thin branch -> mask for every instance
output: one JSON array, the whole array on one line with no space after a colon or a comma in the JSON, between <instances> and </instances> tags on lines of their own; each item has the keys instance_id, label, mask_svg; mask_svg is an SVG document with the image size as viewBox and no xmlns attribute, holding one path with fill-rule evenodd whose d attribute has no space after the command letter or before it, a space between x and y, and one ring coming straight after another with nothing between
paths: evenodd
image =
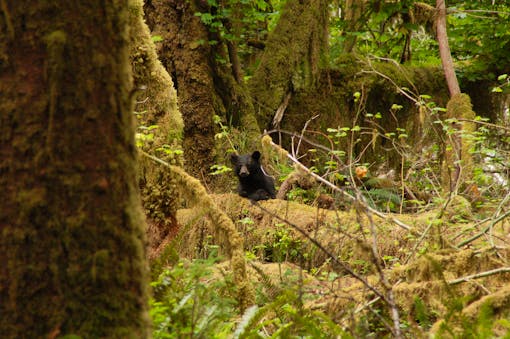
<instances>
[{"instance_id":1,"label":"thin branch","mask_svg":"<svg viewBox=\"0 0 510 339\"><path fill-rule=\"evenodd\" d=\"M457 247L461 247L466 245L470 243L479 238L488 232L495 224L509 216L510 216L510 211L508 211L494 220L485 228L479 233L468 239L463 241L457 245Z\"/></svg>"},{"instance_id":2,"label":"thin branch","mask_svg":"<svg viewBox=\"0 0 510 339\"><path fill-rule=\"evenodd\" d=\"M476 279L493 275L500 273L509 273L510 271L510 267L503 267L495 269L467 276L456 279L451 280L447 282L450 285L455 285L464 282L468 282L473 279Z\"/></svg>"},{"instance_id":3,"label":"thin branch","mask_svg":"<svg viewBox=\"0 0 510 339\"><path fill-rule=\"evenodd\" d=\"M320 116L318 114L311 117L311 118L307 120L302 130L300 135L298 144L296 150L296 151L299 155L299 151L301 144L302 139L303 141L303 136L310 122Z\"/></svg>"},{"instance_id":4,"label":"thin branch","mask_svg":"<svg viewBox=\"0 0 510 339\"><path fill-rule=\"evenodd\" d=\"M469 10L448 9L447 8L447 13L448 15L452 13L463 13L469 16L475 18L484 19L495 20L499 18L492 16L476 15L470 13L478 13L495 14L504 16L505 15L510 15L510 12L502 11L481 10L473 10L475 9Z\"/></svg>"},{"instance_id":5,"label":"thin branch","mask_svg":"<svg viewBox=\"0 0 510 339\"><path fill-rule=\"evenodd\" d=\"M404 261L403 263L404 265L408 263L409 261L414 255L424 239L430 230L434 222L430 221L427 227L422 234L418 240L414 245L410 253Z\"/></svg>"},{"instance_id":6,"label":"thin branch","mask_svg":"<svg viewBox=\"0 0 510 339\"><path fill-rule=\"evenodd\" d=\"M350 275L361 282L369 289L373 292L386 303L389 305L390 304L387 298L380 292L376 288L369 284L367 280L353 270L347 263L343 262L335 255L326 248L317 240L309 235L307 231L303 229L299 226L284 218L283 218L262 206L256 201L252 201L252 204L256 206L264 212L282 222L287 224L296 230L327 255L336 264L344 270Z\"/></svg>"},{"instance_id":7,"label":"thin branch","mask_svg":"<svg viewBox=\"0 0 510 339\"><path fill-rule=\"evenodd\" d=\"M278 108L274 116L273 121L272 123L274 127L279 127L280 123L283 118L284 113L289 103L290 99L293 93L289 91Z\"/></svg>"},{"instance_id":8,"label":"thin branch","mask_svg":"<svg viewBox=\"0 0 510 339\"><path fill-rule=\"evenodd\" d=\"M490 224L479 233L475 235L470 238L459 243L457 246L459 248L466 245L479 238L485 234L495 226L496 224L510 215L510 211L507 211L493 220ZM507 203L510 198L510 191L500 203L494 215L495 216L497 216L501 212L503 208Z\"/></svg>"},{"instance_id":9,"label":"thin branch","mask_svg":"<svg viewBox=\"0 0 510 339\"><path fill-rule=\"evenodd\" d=\"M510 132L510 127L508 127L491 123L483 121L476 120L470 119L460 118L455 119L458 121L469 122L486 126L498 129L501 129Z\"/></svg>"},{"instance_id":10,"label":"thin branch","mask_svg":"<svg viewBox=\"0 0 510 339\"><path fill-rule=\"evenodd\" d=\"M377 216L385 220L388 220L394 223L400 227L416 235L420 236L420 234L410 226L392 216L379 211L371 207L364 202L358 199L341 188L338 187L329 181L316 174L311 171L304 165L292 155L285 150L282 149L271 140L269 142L272 147L282 150L289 159L294 163L301 169L306 172L314 178L336 192L338 192L352 201L360 203L363 208ZM269 139L271 138L267 136Z\"/></svg>"},{"instance_id":11,"label":"thin branch","mask_svg":"<svg viewBox=\"0 0 510 339\"><path fill-rule=\"evenodd\" d=\"M372 235L372 253L374 260L374 264L378 272L380 280L385 290L387 299L387 303L390 310L390 314L393 321L393 333L396 339L402 338L402 333L400 327L400 319L398 309L396 304L392 287L385 275L382 267L379 260L379 255L377 247L377 233L373 219L371 214L367 210L365 213L369 221L370 231Z\"/></svg>"},{"instance_id":12,"label":"thin branch","mask_svg":"<svg viewBox=\"0 0 510 339\"><path fill-rule=\"evenodd\" d=\"M374 66L372 64L368 58L368 66L370 66L371 70L369 71L361 70L360 73L367 73L371 74L372 73L377 75L387 80L393 85L394 85L397 91L406 97L410 100L417 104L419 103L419 100L418 100L412 96L400 86L392 79L388 76L376 70ZM408 78L404 72L400 73L405 77L409 84L416 90L415 86L414 85L410 79ZM402 65L397 64L395 60L382 58L377 58L386 61L388 61L394 63L399 69ZM413 95L417 95L415 94L413 93Z\"/></svg>"},{"instance_id":13,"label":"thin branch","mask_svg":"<svg viewBox=\"0 0 510 339\"><path fill-rule=\"evenodd\" d=\"M315 148L319 149L327 153L331 153L331 149L318 143L311 140L301 134L301 135L296 132L292 132L287 130L281 129L272 129L274 130L267 131L262 135L269 135L273 133L280 133L288 135L292 137L299 137L300 141L304 141ZM333 154L332 155L336 161L342 164L342 166L346 166L343 162L337 155ZM312 133L312 130L307 132Z\"/></svg>"}]
</instances>

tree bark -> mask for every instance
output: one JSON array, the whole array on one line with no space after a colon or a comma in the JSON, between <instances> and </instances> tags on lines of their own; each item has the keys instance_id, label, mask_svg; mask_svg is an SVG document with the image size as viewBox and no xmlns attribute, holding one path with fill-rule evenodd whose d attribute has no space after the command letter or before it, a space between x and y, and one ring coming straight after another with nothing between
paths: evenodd
<instances>
[{"instance_id":1,"label":"tree bark","mask_svg":"<svg viewBox=\"0 0 510 339\"><path fill-rule=\"evenodd\" d=\"M185 160L184 167L188 172L202 181L208 183L210 179L207 175L209 169L217 160L221 162L223 154L218 154L219 159L215 159L216 153L214 136L216 131L213 120L214 115L220 116L226 122L246 130L248 143L251 147L260 135L259 125L255 117L254 108L242 79L236 45L227 46L219 34L208 31L208 29L195 14L199 12L207 13L210 9L206 1L168 1L154 0L146 2L144 8L146 12L148 24L154 34L162 35L163 39L159 53L160 58L173 79L177 89L180 110L184 120L184 137L183 141ZM231 62L231 67L218 62L217 58ZM217 45L210 44L212 40L216 41Z\"/></svg>"},{"instance_id":2,"label":"tree bark","mask_svg":"<svg viewBox=\"0 0 510 339\"><path fill-rule=\"evenodd\" d=\"M55 337L73 334L83 337L140 338L149 337L147 309L148 286L144 244L144 224L136 178L136 155L131 92L131 74L128 50L128 0L109 3L79 2L46 2L20 0L7 2L0 9L0 185L3 195L0 218L0 327L5 338L26 338Z\"/></svg>"}]
</instances>

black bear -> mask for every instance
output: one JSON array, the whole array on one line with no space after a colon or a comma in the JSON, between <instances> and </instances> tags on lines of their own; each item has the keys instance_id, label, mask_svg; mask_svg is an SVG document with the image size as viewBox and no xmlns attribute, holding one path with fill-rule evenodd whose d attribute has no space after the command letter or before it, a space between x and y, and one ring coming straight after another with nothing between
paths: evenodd
<instances>
[{"instance_id":1,"label":"black bear","mask_svg":"<svg viewBox=\"0 0 510 339\"><path fill-rule=\"evenodd\" d=\"M235 172L239 180L238 191L239 195L255 201L264 200L276 197L276 193L273 178L267 175L261 167L260 160L261 155L259 151L255 151L251 154L243 155L231 154L231 161L234 166Z\"/></svg>"}]
</instances>

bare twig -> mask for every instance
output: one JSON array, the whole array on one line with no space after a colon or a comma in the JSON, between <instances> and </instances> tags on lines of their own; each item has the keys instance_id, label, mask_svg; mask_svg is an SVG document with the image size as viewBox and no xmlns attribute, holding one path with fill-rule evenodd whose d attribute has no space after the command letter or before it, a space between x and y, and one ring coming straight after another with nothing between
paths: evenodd
<instances>
[{"instance_id":1,"label":"bare twig","mask_svg":"<svg viewBox=\"0 0 510 339\"><path fill-rule=\"evenodd\" d=\"M275 127L279 126L282 119L283 119L283 115L289 103L290 99L292 95L292 92L288 92L285 97L281 104L278 108L273 119L272 125Z\"/></svg>"},{"instance_id":2,"label":"bare twig","mask_svg":"<svg viewBox=\"0 0 510 339\"><path fill-rule=\"evenodd\" d=\"M484 121L470 119L462 118L457 118L456 120L458 121L475 123L476 124L483 125L488 127L492 127L492 128L504 130L510 132L510 127L502 126L504 125L499 125L491 123Z\"/></svg>"},{"instance_id":3,"label":"bare twig","mask_svg":"<svg viewBox=\"0 0 510 339\"><path fill-rule=\"evenodd\" d=\"M448 285L453 285L458 284L463 282L467 282L473 279L475 279L489 276L494 275L500 273L506 273L510 272L510 267L503 267L499 268L471 275L455 279L448 281Z\"/></svg>"},{"instance_id":4,"label":"bare twig","mask_svg":"<svg viewBox=\"0 0 510 339\"><path fill-rule=\"evenodd\" d=\"M303 136L310 122L318 117L319 117L318 113L317 115L315 115L311 118L307 120L301 132L297 148L296 150L298 154L299 153L299 149L301 145L301 141L303 140Z\"/></svg>"},{"instance_id":5,"label":"bare twig","mask_svg":"<svg viewBox=\"0 0 510 339\"><path fill-rule=\"evenodd\" d=\"M491 230L493 226L502 220L510 216L510 211L508 211L492 221L490 224L479 233L470 238L465 240L461 242L456 246L459 247L459 248L468 244L479 238L485 234L490 230Z\"/></svg>"},{"instance_id":6,"label":"bare twig","mask_svg":"<svg viewBox=\"0 0 510 339\"><path fill-rule=\"evenodd\" d=\"M411 251L411 252L404 261L403 264L407 264L416 252L418 248L430 230L434 222L430 221L427 227L423 232L419 239L418 240L414 245Z\"/></svg>"},{"instance_id":7,"label":"bare twig","mask_svg":"<svg viewBox=\"0 0 510 339\"><path fill-rule=\"evenodd\" d=\"M267 131L263 134L265 135L269 135L273 133L278 133L285 134L291 136L291 138L299 136L300 140L301 141L299 142L304 141L315 148L319 149L327 153L331 153L331 149L327 147L313 141L302 135L303 134L300 135L296 132L292 132L287 130L279 129L272 129L274 130ZM337 155L333 154L332 153L332 157L338 162L345 166L343 162Z\"/></svg>"},{"instance_id":8,"label":"bare twig","mask_svg":"<svg viewBox=\"0 0 510 339\"><path fill-rule=\"evenodd\" d=\"M386 293L387 303L390 310L390 315L393 321L393 327L392 331L396 339L397 338L402 338L402 333L400 327L400 321L398 309L396 304L392 287L385 275L382 267L379 260L379 255L377 247L377 232L370 212L365 211L365 215L367 216L369 223L370 229L372 236L372 251L373 261L379 275L379 278L384 288Z\"/></svg>"},{"instance_id":9,"label":"bare twig","mask_svg":"<svg viewBox=\"0 0 510 339\"><path fill-rule=\"evenodd\" d=\"M508 202L510 199L510 191L500 203L495 213L494 214L495 219L493 219L491 223L480 232L472 237L461 242L456 246L459 247L459 248L466 245L479 238L485 234L489 231L498 223L509 216L510 215L510 211L506 211L505 213L501 214L500 214L504 206L506 206Z\"/></svg>"}]
</instances>

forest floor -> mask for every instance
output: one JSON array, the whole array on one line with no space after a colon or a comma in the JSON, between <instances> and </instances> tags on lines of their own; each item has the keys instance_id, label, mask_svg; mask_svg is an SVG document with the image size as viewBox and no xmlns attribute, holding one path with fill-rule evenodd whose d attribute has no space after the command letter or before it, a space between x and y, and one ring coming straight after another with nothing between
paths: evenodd
<instances>
[{"instance_id":1,"label":"forest floor","mask_svg":"<svg viewBox=\"0 0 510 339\"><path fill-rule=\"evenodd\" d=\"M304 301L304 307L325 312L336 323L347 328L354 314L376 314L379 310L388 308L388 296L392 295L401 320L416 333L436 332L446 325L452 333L470 323L474 326L483 326L483 322L490 313L492 335L504 335L510 328L507 320L510 313L510 248L510 217L504 215L500 205L474 212L460 200L446 209L434 208L411 214L387 214L383 217L373 215L354 205L348 210L327 210L295 202L275 199L254 204L234 194L212 195L219 208L233 220L244 240L244 249L247 254L249 276L257 289L264 289L268 296L292 285L297 288ZM206 258L210 253L211 244L219 245L220 253L225 237L217 237L206 211L195 208L178 210L177 219L181 226L179 233L168 235L158 248L149 249L158 254L171 242L181 258ZM228 260L217 265L223 268L228 267Z\"/></svg>"}]
</instances>

